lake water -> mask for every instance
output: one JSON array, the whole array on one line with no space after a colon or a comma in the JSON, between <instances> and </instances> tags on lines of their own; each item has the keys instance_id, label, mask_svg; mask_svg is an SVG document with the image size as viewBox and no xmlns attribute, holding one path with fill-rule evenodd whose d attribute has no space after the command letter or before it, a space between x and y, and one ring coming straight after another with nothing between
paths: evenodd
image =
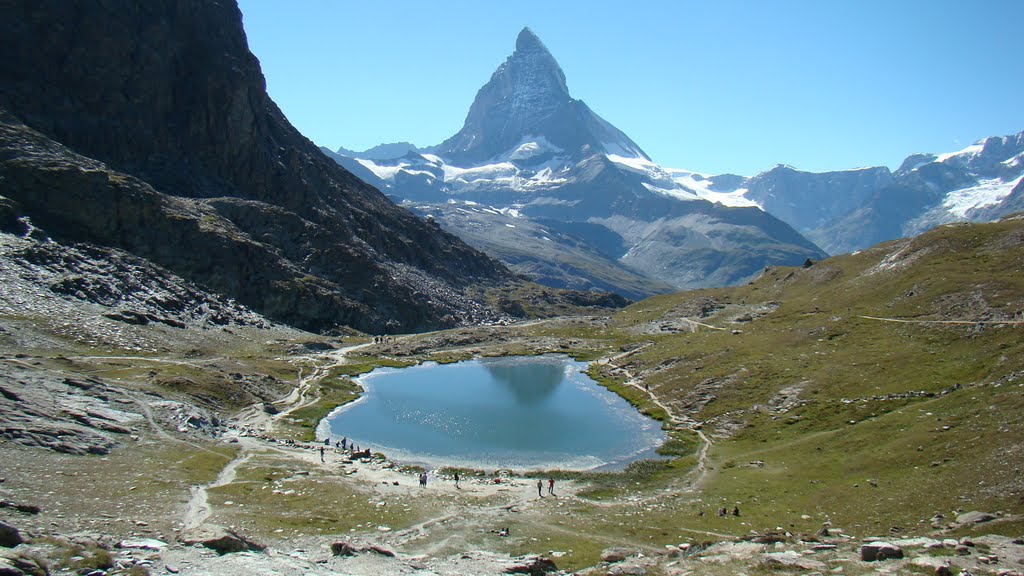
<instances>
[{"instance_id":1,"label":"lake water","mask_svg":"<svg viewBox=\"0 0 1024 576\"><path fill-rule=\"evenodd\" d=\"M367 391L360 400L337 409L320 424L318 438L330 435L334 441L346 436L362 448L382 452L396 461L438 466L456 466L480 469L566 469L619 468L642 456L648 456L665 439L659 423L638 413L633 407L583 374L587 364L559 356L476 359L447 365L427 364L401 369L378 369L357 379Z\"/></svg>"}]
</instances>

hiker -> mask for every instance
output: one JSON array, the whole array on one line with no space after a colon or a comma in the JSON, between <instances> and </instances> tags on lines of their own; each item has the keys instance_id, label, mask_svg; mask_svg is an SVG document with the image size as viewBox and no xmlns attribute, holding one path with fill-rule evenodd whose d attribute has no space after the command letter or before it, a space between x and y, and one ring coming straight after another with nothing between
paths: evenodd
<instances>
[{"instance_id":1,"label":"hiker","mask_svg":"<svg viewBox=\"0 0 1024 576\"><path fill-rule=\"evenodd\" d=\"M419 481L421 487L426 487L427 485L427 474L428 473L424 472L420 474Z\"/></svg>"},{"instance_id":2,"label":"hiker","mask_svg":"<svg viewBox=\"0 0 1024 576\"><path fill-rule=\"evenodd\" d=\"M347 449L347 437L343 437L343 438L341 441L341 446L343 450Z\"/></svg>"},{"instance_id":3,"label":"hiker","mask_svg":"<svg viewBox=\"0 0 1024 576\"><path fill-rule=\"evenodd\" d=\"M454 480L455 486L458 490L460 488L459 485L459 480L460 480L458 472L454 472Z\"/></svg>"},{"instance_id":4,"label":"hiker","mask_svg":"<svg viewBox=\"0 0 1024 576\"><path fill-rule=\"evenodd\" d=\"M553 491L554 487L555 481L553 478L549 478L548 483L548 493L552 495L555 493Z\"/></svg>"},{"instance_id":5,"label":"hiker","mask_svg":"<svg viewBox=\"0 0 1024 576\"><path fill-rule=\"evenodd\" d=\"M724 507L720 507L718 510L718 515L719 517L723 517L727 516L727 509Z\"/></svg>"},{"instance_id":6,"label":"hiker","mask_svg":"<svg viewBox=\"0 0 1024 576\"><path fill-rule=\"evenodd\" d=\"M734 506L733 510L732 511L732 515L738 517L740 516L740 512L738 508L738 506Z\"/></svg>"},{"instance_id":7,"label":"hiker","mask_svg":"<svg viewBox=\"0 0 1024 576\"><path fill-rule=\"evenodd\" d=\"M320 454L321 462L324 463L325 461L325 449L324 447L320 447Z\"/></svg>"},{"instance_id":8,"label":"hiker","mask_svg":"<svg viewBox=\"0 0 1024 576\"><path fill-rule=\"evenodd\" d=\"M537 485L538 493L539 497L543 498L543 483L541 479L537 479Z\"/></svg>"},{"instance_id":9,"label":"hiker","mask_svg":"<svg viewBox=\"0 0 1024 576\"><path fill-rule=\"evenodd\" d=\"M328 438L325 438L324 443L325 446L330 446L330 437L326 437Z\"/></svg>"}]
</instances>

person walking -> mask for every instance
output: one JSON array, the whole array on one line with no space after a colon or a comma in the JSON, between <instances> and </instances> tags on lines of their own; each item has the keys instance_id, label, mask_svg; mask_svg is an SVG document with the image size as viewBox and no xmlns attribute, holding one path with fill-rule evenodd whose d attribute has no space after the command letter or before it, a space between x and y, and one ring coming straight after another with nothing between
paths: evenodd
<instances>
[{"instance_id":1,"label":"person walking","mask_svg":"<svg viewBox=\"0 0 1024 576\"><path fill-rule=\"evenodd\" d=\"M458 472L454 472L454 480L455 486L458 490L460 488L459 485L459 480L460 480Z\"/></svg>"},{"instance_id":2,"label":"person walking","mask_svg":"<svg viewBox=\"0 0 1024 576\"><path fill-rule=\"evenodd\" d=\"M320 448L320 454L321 462L324 463L325 463L325 449L322 445Z\"/></svg>"},{"instance_id":3,"label":"person walking","mask_svg":"<svg viewBox=\"0 0 1024 576\"><path fill-rule=\"evenodd\" d=\"M548 483L548 493L552 495L554 495L554 487L555 481L553 478L549 478Z\"/></svg>"},{"instance_id":4,"label":"person walking","mask_svg":"<svg viewBox=\"0 0 1024 576\"><path fill-rule=\"evenodd\" d=\"M540 479L538 479L537 482L538 496L542 498L543 498L543 481Z\"/></svg>"}]
</instances>

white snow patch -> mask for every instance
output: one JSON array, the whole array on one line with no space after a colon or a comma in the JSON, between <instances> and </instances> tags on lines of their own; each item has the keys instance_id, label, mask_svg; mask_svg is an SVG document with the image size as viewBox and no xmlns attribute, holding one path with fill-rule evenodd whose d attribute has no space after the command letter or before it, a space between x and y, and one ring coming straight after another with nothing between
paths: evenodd
<instances>
[{"instance_id":1,"label":"white snow patch","mask_svg":"<svg viewBox=\"0 0 1024 576\"><path fill-rule=\"evenodd\" d=\"M396 166L382 166L371 160L358 158L355 160L375 174L379 178L386 180L393 179L397 173L410 164L406 163L401 163Z\"/></svg>"},{"instance_id":2,"label":"white snow patch","mask_svg":"<svg viewBox=\"0 0 1024 576\"><path fill-rule=\"evenodd\" d=\"M505 226L509 228L516 228L516 226L512 224L506 223Z\"/></svg>"},{"instance_id":3,"label":"white snow patch","mask_svg":"<svg viewBox=\"0 0 1024 576\"><path fill-rule=\"evenodd\" d=\"M493 180L510 179L516 176L518 171L514 165L509 162L503 162L495 164L490 164L469 168L461 168L445 164L442 167L445 182L460 182L468 183L483 180Z\"/></svg>"},{"instance_id":4,"label":"white snow patch","mask_svg":"<svg viewBox=\"0 0 1024 576\"><path fill-rule=\"evenodd\" d=\"M749 189L741 188L730 191L717 191L711 190L712 181L709 175L678 169L666 169L675 183L693 192L702 199L731 207L756 207L763 210L761 206L753 200L745 197Z\"/></svg>"},{"instance_id":5,"label":"white snow patch","mask_svg":"<svg viewBox=\"0 0 1024 576\"><path fill-rule=\"evenodd\" d=\"M676 189L671 189L661 188L647 183L643 183L643 186L650 191L655 193L673 197L678 199L687 201L700 200L700 197L694 193L680 188Z\"/></svg>"},{"instance_id":6,"label":"white snow patch","mask_svg":"<svg viewBox=\"0 0 1024 576\"><path fill-rule=\"evenodd\" d=\"M936 158L935 162L944 162L954 157L964 155L973 155L981 152L984 146L980 143L975 143L959 151L950 153L941 154Z\"/></svg>"},{"instance_id":7,"label":"white snow patch","mask_svg":"<svg viewBox=\"0 0 1024 576\"><path fill-rule=\"evenodd\" d=\"M610 161L637 172L648 174L657 173L664 173L663 169L653 162L642 158L609 153L605 155Z\"/></svg>"},{"instance_id":8,"label":"white snow patch","mask_svg":"<svg viewBox=\"0 0 1024 576\"><path fill-rule=\"evenodd\" d=\"M999 179L983 180L976 186L953 191L947 194L941 206L949 213L965 219L969 210L996 205L1012 192L1013 188L1019 184L1024 177L1024 175L1010 182L1005 182Z\"/></svg>"},{"instance_id":9,"label":"white snow patch","mask_svg":"<svg viewBox=\"0 0 1024 576\"><path fill-rule=\"evenodd\" d=\"M622 143L616 142L602 142L601 144L610 157L613 155L625 159L634 159L642 161L646 161L642 156L639 150L629 147L624 146Z\"/></svg>"}]
</instances>

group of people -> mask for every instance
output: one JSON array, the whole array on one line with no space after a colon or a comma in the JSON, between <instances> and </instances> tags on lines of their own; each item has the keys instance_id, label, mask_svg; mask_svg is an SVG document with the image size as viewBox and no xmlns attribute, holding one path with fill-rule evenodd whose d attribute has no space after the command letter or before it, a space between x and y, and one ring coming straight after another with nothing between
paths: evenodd
<instances>
[{"instance_id":1,"label":"group of people","mask_svg":"<svg viewBox=\"0 0 1024 576\"><path fill-rule=\"evenodd\" d=\"M726 507L721 507L718 511L718 517L726 517L729 513ZM740 512L738 506L734 506L732 510L732 515L737 517L740 516Z\"/></svg>"},{"instance_id":2,"label":"group of people","mask_svg":"<svg viewBox=\"0 0 1024 576\"><path fill-rule=\"evenodd\" d=\"M555 481L553 478L549 478L547 483L548 485L548 494L554 495L554 487ZM538 496L543 498L543 482L540 478L537 481Z\"/></svg>"},{"instance_id":3,"label":"group of people","mask_svg":"<svg viewBox=\"0 0 1024 576\"><path fill-rule=\"evenodd\" d=\"M359 447L353 443L349 442L346 436L341 439L334 442L335 447L344 450L350 450L353 454L361 452ZM325 437L323 446L320 447L320 454L321 462L325 462L325 457L326 449L332 446L332 437ZM420 487L426 487L428 482L428 476L427 472L421 472L418 478ZM547 480L547 494L554 495L554 489L555 481L552 477ZM544 497L543 489L544 483L542 479L538 479L536 484L539 497ZM460 484L460 477L458 472L454 472L454 484L456 489L461 489ZM738 516L738 510L734 510L734 514Z\"/></svg>"}]
</instances>

